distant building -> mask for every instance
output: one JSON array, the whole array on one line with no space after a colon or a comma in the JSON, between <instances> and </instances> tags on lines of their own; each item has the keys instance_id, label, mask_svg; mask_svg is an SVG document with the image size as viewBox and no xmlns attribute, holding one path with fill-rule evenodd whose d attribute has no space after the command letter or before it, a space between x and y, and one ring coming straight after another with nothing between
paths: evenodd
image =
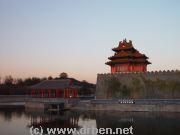
<instances>
[{"instance_id":1,"label":"distant building","mask_svg":"<svg viewBox=\"0 0 180 135\"><path fill-rule=\"evenodd\" d=\"M128 43L125 38L124 40L119 42L119 46L117 47L112 49L115 53L115 54L107 59L111 60L105 63L111 67L111 73L122 72L143 72L147 71L147 65L152 63L150 63L147 59L149 58L144 54L142 54L137 50L133 47L131 39Z\"/></svg>"},{"instance_id":2,"label":"distant building","mask_svg":"<svg viewBox=\"0 0 180 135\"><path fill-rule=\"evenodd\" d=\"M78 90L80 87L76 85L74 85L72 80L70 79L60 79L58 80L46 80L39 83L31 87L31 91L30 93L32 97L51 98L77 98L78 96Z\"/></svg>"}]
</instances>

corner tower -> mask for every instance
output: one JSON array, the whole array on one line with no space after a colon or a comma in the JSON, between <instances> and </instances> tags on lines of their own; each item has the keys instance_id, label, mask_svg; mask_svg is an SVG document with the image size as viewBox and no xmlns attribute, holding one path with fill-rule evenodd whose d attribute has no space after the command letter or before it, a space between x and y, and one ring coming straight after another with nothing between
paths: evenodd
<instances>
[{"instance_id":1,"label":"corner tower","mask_svg":"<svg viewBox=\"0 0 180 135\"><path fill-rule=\"evenodd\" d=\"M125 38L124 40L119 42L119 46L118 47L111 49L115 52L114 55L108 58L110 61L109 60L106 64L110 66L111 68L111 73L122 72L143 72L147 71L147 65L150 64L152 64L148 61L148 57L144 54L141 54L139 51L134 48L131 40L130 39L128 43Z\"/></svg>"}]
</instances>

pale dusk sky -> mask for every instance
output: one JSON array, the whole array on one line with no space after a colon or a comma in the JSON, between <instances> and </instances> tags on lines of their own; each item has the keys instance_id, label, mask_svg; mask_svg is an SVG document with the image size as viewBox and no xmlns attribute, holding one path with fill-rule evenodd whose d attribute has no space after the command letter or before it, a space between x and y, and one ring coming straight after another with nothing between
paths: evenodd
<instances>
[{"instance_id":1,"label":"pale dusk sky","mask_svg":"<svg viewBox=\"0 0 180 135\"><path fill-rule=\"evenodd\" d=\"M125 38L128 40L132 40L134 47L149 57L149 61L153 63L148 68L148 70L173 70L180 69L180 0L138 0L134 1L130 0L62 0L29 0L0 0L0 77L11 75L16 78L23 78L35 76L38 77L58 76L62 72L67 72L71 78L72 77L82 80L86 80L95 83L96 81L97 73L106 73L110 72L110 68L104 63L108 60L107 58L113 54L112 48L117 46L119 41Z\"/></svg>"}]
</instances>

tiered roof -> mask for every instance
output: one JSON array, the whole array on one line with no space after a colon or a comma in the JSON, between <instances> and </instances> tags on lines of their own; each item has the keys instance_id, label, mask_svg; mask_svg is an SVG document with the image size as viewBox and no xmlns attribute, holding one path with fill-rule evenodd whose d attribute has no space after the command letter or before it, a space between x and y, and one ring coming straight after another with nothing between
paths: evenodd
<instances>
[{"instance_id":1,"label":"tiered roof","mask_svg":"<svg viewBox=\"0 0 180 135\"><path fill-rule=\"evenodd\" d=\"M62 79L58 80L45 80L35 85L31 86L31 88L36 89L59 89L72 88L76 88L78 87L74 85L71 79Z\"/></svg>"},{"instance_id":2,"label":"tiered roof","mask_svg":"<svg viewBox=\"0 0 180 135\"><path fill-rule=\"evenodd\" d=\"M105 64L110 65L125 63L132 63L139 64L137 63L151 64L147 59L149 58L144 54L142 54L134 48L131 39L128 43L125 38L124 40L119 42L119 46L115 48L111 49L115 52L115 54L107 59L111 60Z\"/></svg>"}]
</instances>

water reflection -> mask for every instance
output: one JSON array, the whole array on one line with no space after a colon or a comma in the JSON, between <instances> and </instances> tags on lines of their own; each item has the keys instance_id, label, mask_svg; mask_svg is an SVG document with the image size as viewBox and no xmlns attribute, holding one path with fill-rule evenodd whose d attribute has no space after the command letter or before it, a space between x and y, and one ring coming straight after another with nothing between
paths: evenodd
<instances>
[{"instance_id":1,"label":"water reflection","mask_svg":"<svg viewBox=\"0 0 180 135\"><path fill-rule=\"evenodd\" d=\"M64 112L60 112L56 113L32 113L28 115L32 116L30 118L30 125L29 123L28 127L37 127L39 128L41 126L43 128L44 134L48 134L47 133L46 129L49 128L77 128L75 129L81 128L78 125L79 117L80 116L76 114L78 113Z\"/></svg>"},{"instance_id":2,"label":"water reflection","mask_svg":"<svg viewBox=\"0 0 180 135\"><path fill-rule=\"evenodd\" d=\"M20 118L24 112L24 108L22 107L19 107L15 108L0 108L0 119L4 119L4 121L6 121L11 122L11 121L13 118L14 117Z\"/></svg>"},{"instance_id":3,"label":"water reflection","mask_svg":"<svg viewBox=\"0 0 180 135\"><path fill-rule=\"evenodd\" d=\"M180 113L160 113L156 112L152 113L142 112L126 112L104 111L69 111L52 113L48 112L43 113L41 112L26 112L23 108L14 109L0 109L0 133L3 135L23 135L25 134L29 135L29 128L32 126L38 127L41 125L44 129L49 128L76 128L78 129L84 127L110 128L114 129L117 128L128 128L131 126L134 128L133 133L137 135L180 135Z\"/></svg>"}]
</instances>

